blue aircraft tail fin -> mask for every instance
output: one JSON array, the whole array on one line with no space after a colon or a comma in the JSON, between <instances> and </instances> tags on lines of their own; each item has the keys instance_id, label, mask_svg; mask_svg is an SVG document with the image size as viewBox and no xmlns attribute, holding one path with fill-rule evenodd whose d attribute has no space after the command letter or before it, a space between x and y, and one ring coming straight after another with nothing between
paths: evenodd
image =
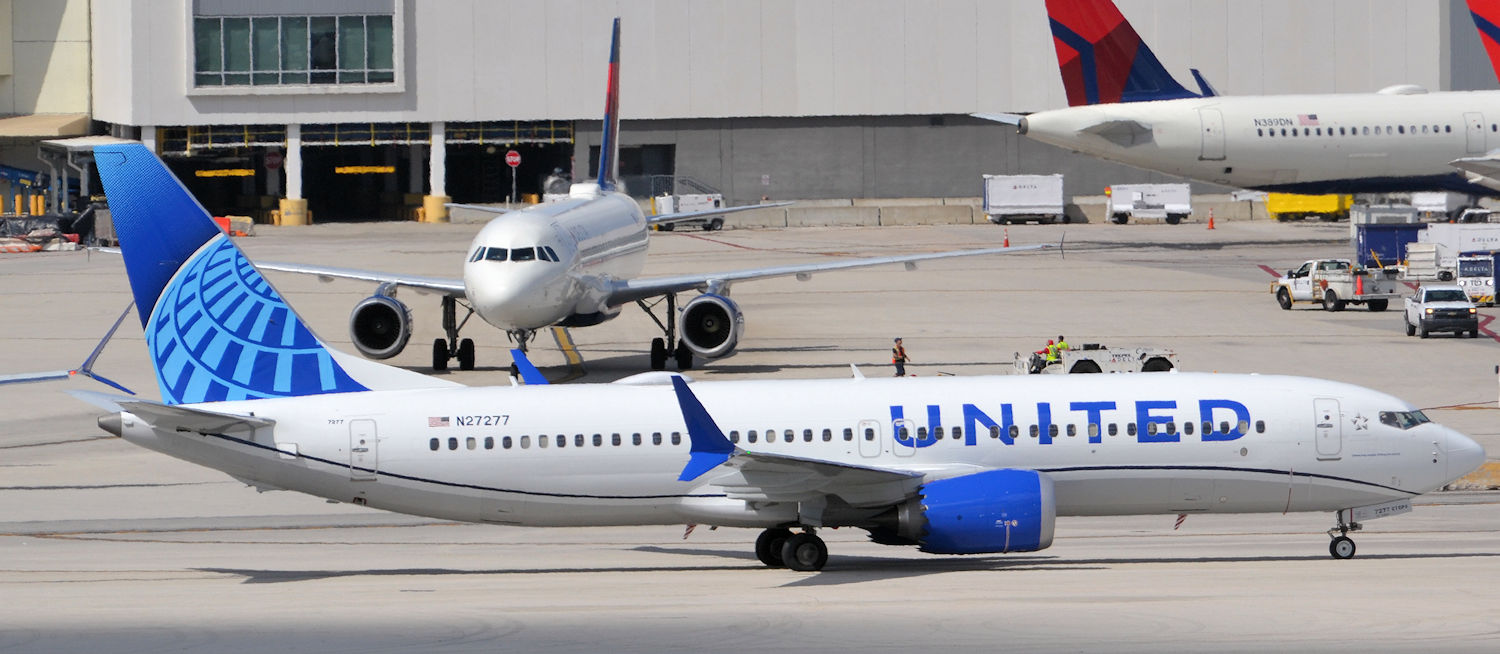
<instances>
[{"instance_id":1,"label":"blue aircraft tail fin","mask_svg":"<svg viewBox=\"0 0 1500 654\"><path fill-rule=\"evenodd\" d=\"M352 377L249 261L159 158L139 143L96 146L95 160L110 206L127 273L164 403L178 404L319 394L369 390Z\"/></svg>"}]
</instances>

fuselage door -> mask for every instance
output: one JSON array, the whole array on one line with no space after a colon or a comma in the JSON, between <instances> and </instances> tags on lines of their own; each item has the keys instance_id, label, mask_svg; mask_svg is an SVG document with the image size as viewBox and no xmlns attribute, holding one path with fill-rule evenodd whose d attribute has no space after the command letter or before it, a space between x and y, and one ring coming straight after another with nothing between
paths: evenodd
<instances>
[{"instance_id":1,"label":"fuselage door","mask_svg":"<svg viewBox=\"0 0 1500 654\"><path fill-rule=\"evenodd\" d=\"M1316 398L1314 402L1315 416L1315 438L1317 455L1320 460L1334 460L1340 458L1342 445L1341 415L1338 400L1326 398Z\"/></svg>"},{"instance_id":2,"label":"fuselage door","mask_svg":"<svg viewBox=\"0 0 1500 654\"><path fill-rule=\"evenodd\" d=\"M1200 156L1200 160L1222 160L1226 159L1225 148L1225 134L1222 114L1219 109L1208 108L1198 109L1200 119L1202 143Z\"/></svg>"},{"instance_id":3,"label":"fuselage door","mask_svg":"<svg viewBox=\"0 0 1500 654\"><path fill-rule=\"evenodd\" d=\"M378 440L375 420L365 419L349 420L349 455L350 479L356 481L375 480L378 467Z\"/></svg>"},{"instance_id":4,"label":"fuselage door","mask_svg":"<svg viewBox=\"0 0 1500 654\"><path fill-rule=\"evenodd\" d=\"M1467 149L1468 154L1481 154L1486 152L1485 142L1484 119L1481 113L1475 112L1465 113Z\"/></svg>"},{"instance_id":5,"label":"fuselage door","mask_svg":"<svg viewBox=\"0 0 1500 654\"><path fill-rule=\"evenodd\" d=\"M881 422L874 420L863 420L858 423L855 436L858 442L859 453L863 457L870 458L877 457L881 454L882 446Z\"/></svg>"}]
</instances>

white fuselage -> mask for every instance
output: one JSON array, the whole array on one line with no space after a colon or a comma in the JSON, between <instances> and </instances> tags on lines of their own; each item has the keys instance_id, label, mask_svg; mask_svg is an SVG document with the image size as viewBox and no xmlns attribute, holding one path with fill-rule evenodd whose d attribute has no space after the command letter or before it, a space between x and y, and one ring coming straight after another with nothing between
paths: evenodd
<instances>
[{"instance_id":1,"label":"white fuselage","mask_svg":"<svg viewBox=\"0 0 1500 654\"><path fill-rule=\"evenodd\" d=\"M477 313L487 322L505 330L534 330L571 319L581 324L593 324L613 317L618 310L604 305L609 281L636 277L644 266L648 245L647 221L637 203L626 194L577 188L593 185L575 185L574 198L501 215L488 223L472 241L464 268L465 294Z\"/></svg>"},{"instance_id":2,"label":"white fuselage","mask_svg":"<svg viewBox=\"0 0 1500 654\"><path fill-rule=\"evenodd\" d=\"M1036 469L1055 479L1058 515L1337 510L1406 498L1438 488L1483 463L1483 449L1463 435L1430 421L1401 429L1392 423L1413 415L1411 405L1385 394L1341 383L1279 376L1143 373L1045 378L1018 376L692 383L691 388L719 426L741 449L921 473L926 481L1000 468ZM671 385L600 384L369 392L221 403L200 408L275 420L274 427L209 436L151 428L126 413L122 436L131 442L216 469L263 487L287 489L392 511L456 520L524 525L707 524L733 526L769 526L798 520L797 503L730 499L721 488L739 474L733 467L718 467L692 482L676 481L689 455L689 437ZM828 515L823 524L839 525L840 516Z\"/></svg>"},{"instance_id":3,"label":"white fuselage","mask_svg":"<svg viewBox=\"0 0 1500 654\"><path fill-rule=\"evenodd\" d=\"M1313 193L1447 189L1475 193L1484 178L1471 178L1449 165L1456 159L1481 156L1500 146L1500 91L1399 93L1387 91L1381 93L1219 97L1085 106L1039 112L1026 116L1020 129L1031 138L1117 162L1223 185L1277 191Z\"/></svg>"}]
</instances>

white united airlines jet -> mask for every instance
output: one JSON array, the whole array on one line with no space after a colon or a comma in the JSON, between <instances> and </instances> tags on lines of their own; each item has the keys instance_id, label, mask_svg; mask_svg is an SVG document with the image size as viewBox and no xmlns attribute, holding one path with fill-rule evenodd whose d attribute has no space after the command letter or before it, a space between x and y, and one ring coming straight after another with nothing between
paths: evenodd
<instances>
[{"instance_id":1,"label":"white united airlines jet","mask_svg":"<svg viewBox=\"0 0 1500 654\"><path fill-rule=\"evenodd\" d=\"M1218 184L1260 190L1311 194L1448 190L1479 196L1495 195L1500 186L1500 91L1431 92L1414 85L1395 85L1373 93L1252 96L1212 96L1196 97L1170 77L1110 0L1047 0L1056 49L1071 107L1028 114L975 114L984 118L1012 124L1027 137L1103 159ZM1500 15L1493 1L1470 0L1487 47L1500 32L1481 14Z\"/></svg>"},{"instance_id":2,"label":"white united airlines jet","mask_svg":"<svg viewBox=\"0 0 1500 654\"><path fill-rule=\"evenodd\" d=\"M1353 556L1357 520L1403 512L1412 497L1437 489L1480 466L1486 455L1475 442L1388 394L1342 383L1283 376L1147 373L1103 375L898 378L690 383L674 373L646 373L614 383L470 388L330 350L319 340L149 149L133 144L96 147L95 158L113 215L163 402L77 392L110 412L98 424L130 442L221 471L262 489L284 489L391 511L460 521L539 526L699 524L763 529L754 549L765 565L820 570L829 555L818 528L861 527L877 542L944 554L1036 551L1051 545L1056 516L1337 511L1330 552L1341 559Z\"/></svg>"},{"instance_id":3,"label":"white united airlines jet","mask_svg":"<svg viewBox=\"0 0 1500 654\"><path fill-rule=\"evenodd\" d=\"M535 331L551 326L578 327L595 325L616 317L624 305L635 303L652 316L664 333L650 344L651 369L662 370L671 357L680 369L691 368L694 356L711 359L733 354L743 330L744 316L729 294L732 283L792 275L803 281L818 272L903 263L910 269L923 260L1013 252L1036 248L979 249L649 278L639 277L646 261L650 225L786 204L759 205L645 217L634 199L617 190L620 25L616 18L611 49L602 144L597 181L573 185L569 200L506 213L486 224L470 245L461 280L285 263L260 263L263 269L378 282L377 294L355 305L350 318L350 336L357 349L367 357L385 360L403 351L411 332L410 310L394 296L402 286L441 295L445 338L433 341L433 368L441 370L455 357L461 369L472 369L475 357L474 342L457 337L468 316L458 317L459 304L489 323L506 331L524 352ZM657 318L647 300L666 299L665 323ZM677 294L694 290L703 292L682 305L679 316Z\"/></svg>"}]
</instances>

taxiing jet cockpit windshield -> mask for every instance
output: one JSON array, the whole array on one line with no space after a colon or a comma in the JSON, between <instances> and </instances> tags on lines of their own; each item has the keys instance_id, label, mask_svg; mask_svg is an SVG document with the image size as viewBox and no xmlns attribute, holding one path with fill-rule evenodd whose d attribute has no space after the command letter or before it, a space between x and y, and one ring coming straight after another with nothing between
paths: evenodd
<instances>
[{"instance_id":1,"label":"taxiing jet cockpit windshield","mask_svg":"<svg viewBox=\"0 0 1500 654\"><path fill-rule=\"evenodd\" d=\"M1381 423L1390 426L1403 430L1407 430L1432 421L1420 410L1396 412L1392 411L1380 411L1379 418Z\"/></svg>"},{"instance_id":2,"label":"taxiing jet cockpit windshield","mask_svg":"<svg viewBox=\"0 0 1500 654\"><path fill-rule=\"evenodd\" d=\"M478 247L471 256L468 262L477 262L482 260L499 262L508 261L518 262L529 261L546 261L557 262L561 260L551 246L536 246L517 248L485 247Z\"/></svg>"}]
</instances>

